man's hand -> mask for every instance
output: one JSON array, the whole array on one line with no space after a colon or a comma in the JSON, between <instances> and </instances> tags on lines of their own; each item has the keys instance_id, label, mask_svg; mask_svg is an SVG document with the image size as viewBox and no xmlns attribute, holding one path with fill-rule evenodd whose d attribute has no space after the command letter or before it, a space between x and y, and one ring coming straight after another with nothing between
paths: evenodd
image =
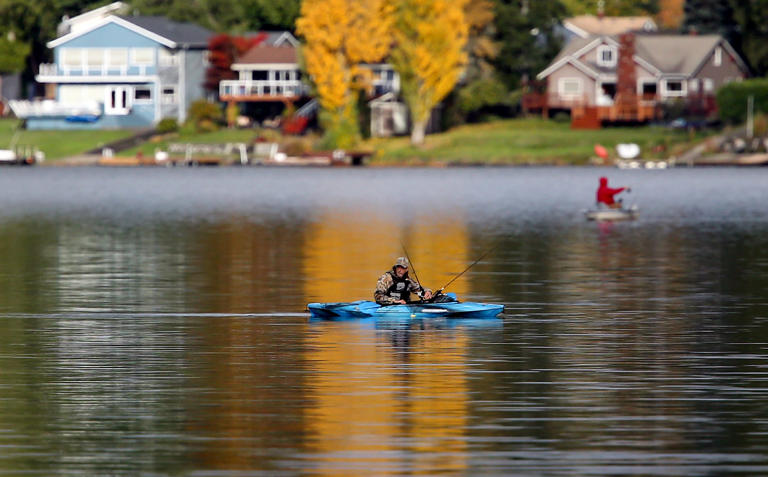
<instances>
[{"instance_id":1,"label":"man's hand","mask_svg":"<svg viewBox=\"0 0 768 477\"><path fill-rule=\"evenodd\" d=\"M394 303L399 304L406 304L406 301L401 299L402 300L398 300Z\"/></svg>"},{"instance_id":2,"label":"man's hand","mask_svg":"<svg viewBox=\"0 0 768 477\"><path fill-rule=\"evenodd\" d=\"M431 291L427 290L424 294L424 299L427 300L431 299L432 297L433 296Z\"/></svg>"}]
</instances>

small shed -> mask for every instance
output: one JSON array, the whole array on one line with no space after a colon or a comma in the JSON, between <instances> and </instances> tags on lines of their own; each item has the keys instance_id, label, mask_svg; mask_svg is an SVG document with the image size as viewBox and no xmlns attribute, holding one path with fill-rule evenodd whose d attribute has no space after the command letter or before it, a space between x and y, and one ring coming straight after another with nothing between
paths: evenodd
<instances>
[{"instance_id":1,"label":"small shed","mask_svg":"<svg viewBox=\"0 0 768 477\"><path fill-rule=\"evenodd\" d=\"M370 101L369 105L371 113L370 118L371 136L376 137L390 137L396 135L403 135L409 133L408 122L408 111L406 105L397 99L393 93L388 92Z\"/></svg>"}]
</instances>

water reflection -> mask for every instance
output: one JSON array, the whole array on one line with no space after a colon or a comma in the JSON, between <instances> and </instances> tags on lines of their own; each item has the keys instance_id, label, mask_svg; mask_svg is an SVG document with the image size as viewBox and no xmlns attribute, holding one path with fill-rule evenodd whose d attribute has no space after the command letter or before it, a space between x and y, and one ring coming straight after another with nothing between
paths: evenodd
<instances>
[{"instance_id":1,"label":"water reflection","mask_svg":"<svg viewBox=\"0 0 768 477\"><path fill-rule=\"evenodd\" d=\"M415 472L439 468L445 471L459 471L467 468L466 454L467 389L462 357L466 350L467 337L460 333L424 333L430 322L377 324L367 320L353 324L336 322L314 328L308 338L307 360L313 364L313 371L306 384L314 403L308 414L308 421L313 437L313 451L323 457L314 470L322 474L335 475L345 471L362 472L369 468L371 459L381 463L382 468L393 472L405 466ZM369 330L372 325L379 331L372 335Z\"/></svg>"},{"instance_id":2,"label":"water reflection","mask_svg":"<svg viewBox=\"0 0 768 477\"><path fill-rule=\"evenodd\" d=\"M0 196L7 205L0 218L0 473L40 475L510 474L523 475L768 475L768 421L765 417L768 375L768 211L756 204L765 203L764 171L639 171L616 182L631 182L642 210L638 222L605 226L583 221L578 210L602 170L553 170L339 171L313 170L121 171L88 169L76 172L24 171L0 175ZM364 320L308 321L305 303L370 298L376 279L401 252L402 239L424 284L438 288L489 248L492 252L449 289L467 299L504 303L505 315L499 320ZM399 194L392 194L392 178L401 178Z\"/></svg>"}]
</instances>

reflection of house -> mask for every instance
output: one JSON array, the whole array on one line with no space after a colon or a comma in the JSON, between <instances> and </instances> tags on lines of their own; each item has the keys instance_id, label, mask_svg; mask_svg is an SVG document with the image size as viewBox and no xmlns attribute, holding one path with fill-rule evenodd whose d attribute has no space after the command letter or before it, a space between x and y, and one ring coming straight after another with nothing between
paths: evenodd
<instances>
[{"instance_id":1,"label":"reflection of house","mask_svg":"<svg viewBox=\"0 0 768 477\"><path fill-rule=\"evenodd\" d=\"M539 74L537 78L546 80L547 92L540 102L542 110L565 110L577 115L585 108L593 108L597 120L650 120L659 102L677 99L712 99L717 88L726 83L744 78L748 75L747 66L726 40L718 35L702 35L698 36L625 34L619 38L612 36L600 36L577 39L569 43L546 69ZM710 101L712 109L715 102Z\"/></svg>"},{"instance_id":2,"label":"reflection of house","mask_svg":"<svg viewBox=\"0 0 768 477\"><path fill-rule=\"evenodd\" d=\"M54 50L55 63L41 65L36 79L42 83L55 85L55 100L13 102L11 106L19 117L27 118L28 129L91 129L149 127L168 116L184 122L191 101L205 97L202 85L206 63L205 56L210 32L198 25L174 22L163 17L121 16L105 11L95 16L89 11L87 20L78 21L78 17L66 20L64 26L66 33L47 45Z\"/></svg>"}]
</instances>

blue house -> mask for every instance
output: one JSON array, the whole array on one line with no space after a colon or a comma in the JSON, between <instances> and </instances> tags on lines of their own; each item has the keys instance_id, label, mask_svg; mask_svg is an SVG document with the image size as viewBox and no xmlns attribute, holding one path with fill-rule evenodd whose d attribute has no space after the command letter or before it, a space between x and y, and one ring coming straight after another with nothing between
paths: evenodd
<instances>
[{"instance_id":1,"label":"blue house","mask_svg":"<svg viewBox=\"0 0 768 477\"><path fill-rule=\"evenodd\" d=\"M25 118L28 129L104 129L152 127L164 118L173 118L182 123L186 118L191 102L205 97L203 84L207 61L207 46L211 32L195 24L174 22L163 17L137 16L124 16L113 13L124 5L119 2L115 3L80 16L63 21L66 33L47 44L54 50L54 63L41 65L36 80L49 85L55 99L11 102L11 107L18 117Z\"/></svg>"}]
</instances>

